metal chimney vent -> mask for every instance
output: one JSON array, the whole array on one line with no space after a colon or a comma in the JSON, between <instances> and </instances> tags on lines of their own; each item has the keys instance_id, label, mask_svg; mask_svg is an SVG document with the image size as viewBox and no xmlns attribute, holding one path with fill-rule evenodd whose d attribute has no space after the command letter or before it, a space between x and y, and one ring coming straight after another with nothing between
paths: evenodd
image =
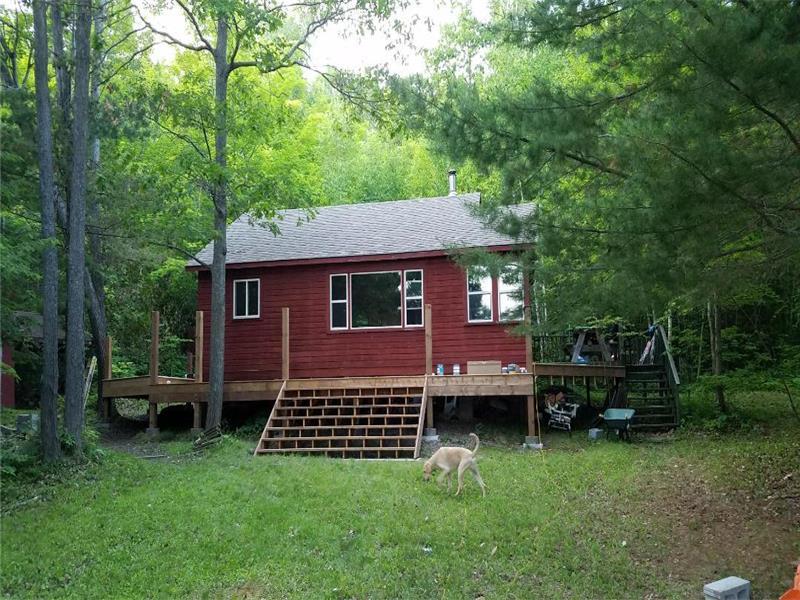
<instances>
[{"instance_id":1,"label":"metal chimney vent","mask_svg":"<svg viewBox=\"0 0 800 600\"><path fill-rule=\"evenodd\" d=\"M456 179L456 169L452 169L448 171L449 191L449 196L457 196Z\"/></svg>"}]
</instances>

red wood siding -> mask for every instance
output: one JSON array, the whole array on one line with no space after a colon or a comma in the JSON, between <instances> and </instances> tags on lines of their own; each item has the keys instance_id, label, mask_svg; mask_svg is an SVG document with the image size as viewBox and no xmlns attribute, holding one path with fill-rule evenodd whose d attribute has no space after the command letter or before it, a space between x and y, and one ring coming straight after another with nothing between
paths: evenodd
<instances>
[{"instance_id":1,"label":"red wood siding","mask_svg":"<svg viewBox=\"0 0 800 600\"><path fill-rule=\"evenodd\" d=\"M419 269L424 270L424 303L432 305L433 364L444 363L448 374L452 372L452 364L459 363L464 374L468 360L497 360L525 365L524 338L507 333L512 325L495 323L470 324L467 320L466 275L446 257L426 257L382 262L265 267L229 271L226 294L227 313L226 322L225 379L230 380L281 378L281 307L290 307L290 375L294 378L342 376L419 375L425 371L424 328L331 331L329 325L329 278L330 274ZM260 318L239 320L232 318L232 280L260 278ZM206 311L205 328L204 377L207 378L210 334L210 275L208 271L199 271L198 309ZM498 314L496 285L493 296L495 320Z\"/></svg>"}]
</instances>

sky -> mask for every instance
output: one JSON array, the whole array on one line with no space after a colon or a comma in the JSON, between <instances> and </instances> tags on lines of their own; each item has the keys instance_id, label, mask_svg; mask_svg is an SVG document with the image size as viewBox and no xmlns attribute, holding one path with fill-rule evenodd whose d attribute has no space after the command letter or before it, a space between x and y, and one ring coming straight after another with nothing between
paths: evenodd
<instances>
[{"instance_id":1,"label":"sky","mask_svg":"<svg viewBox=\"0 0 800 600\"><path fill-rule=\"evenodd\" d=\"M312 66L319 69L330 66L353 71L358 71L374 66L386 66L394 73L404 75L423 71L425 66L422 50L434 47L441 39L441 27L454 23L459 12L456 3L467 7L478 19L487 20L489 13L489 0L417 0L417 5L401 13L400 17L409 22L418 17L417 23L412 30L412 47L404 46L399 49L386 49L388 38L380 33L364 36L347 35L352 28L346 23L338 23L315 33L310 46L310 61ZM156 12L147 8L147 0L141 0L136 3L155 27L166 31L180 39L191 39L180 7L168 3L169 9ZM174 54L175 47L163 44L153 50L152 57L157 61L168 62ZM12 0L0 0L4 4Z\"/></svg>"}]
</instances>

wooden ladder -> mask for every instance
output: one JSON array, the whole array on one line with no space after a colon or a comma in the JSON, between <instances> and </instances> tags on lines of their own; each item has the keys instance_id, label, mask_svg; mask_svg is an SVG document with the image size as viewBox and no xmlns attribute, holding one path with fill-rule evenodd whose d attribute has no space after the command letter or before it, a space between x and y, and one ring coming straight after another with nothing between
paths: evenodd
<instances>
[{"instance_id":1,"label":"wooden ladder","mask_svg":"<svg viewBox=\"0 0 800 600\"><path fill-rule=\"evenodd\" d=\"M363 379L342 381L343 387L318 386L302 380L284 381L254 454L288 453L319 454L342 458L418 458L425 413L427 379L418 378L421 385L402 385L380 386L386 381Z\"/></svg>"}]
</instances>

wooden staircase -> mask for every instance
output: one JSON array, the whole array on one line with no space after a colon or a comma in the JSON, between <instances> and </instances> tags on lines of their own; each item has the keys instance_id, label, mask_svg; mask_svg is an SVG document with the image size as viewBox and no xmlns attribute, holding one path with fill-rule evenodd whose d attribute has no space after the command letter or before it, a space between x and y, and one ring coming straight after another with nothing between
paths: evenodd
<instances>
[{"instance_id":1,"label":"wooden staircase","mask_svg":"<svg viewBox=\"0 0 800 600\"><path fill-rule=\"evenodd\" d=\"M279 393L254 454L288 453L319 454L342 458L418 458L427 396L427 377L383 377L379 378L366 378L318 380L286 380Z\"/></svg>"},{"instance_id":2,"label":"wooden staircase","mask_svg":"<svg viewBox=\"0 0 800 600\"><path fill-rule=\"evenodd\" d=\"M653 431L673 429L678 426L678 409L676 396L669 384L666 368L662 365L656 365L630 366L626 367L626 399L628 407L636 410L633 422L633 429Z\"/></svg>"}]
</instances>

